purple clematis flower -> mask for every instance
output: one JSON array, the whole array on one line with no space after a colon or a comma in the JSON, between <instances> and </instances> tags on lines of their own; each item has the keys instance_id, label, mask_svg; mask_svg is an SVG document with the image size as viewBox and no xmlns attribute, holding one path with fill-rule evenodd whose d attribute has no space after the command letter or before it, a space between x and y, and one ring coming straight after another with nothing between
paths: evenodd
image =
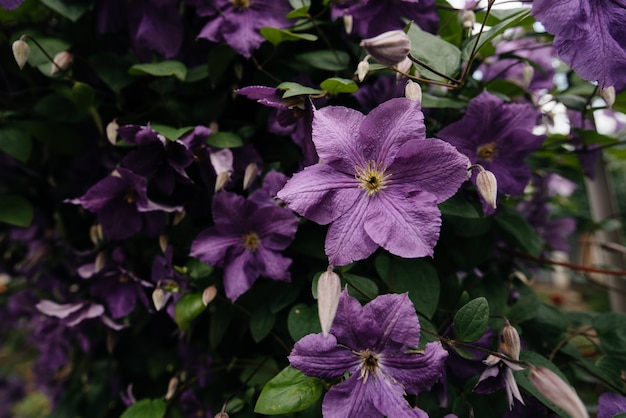
<instances>
[{"instance_id":1,"label":"purple clematis flower","mask_svg":"<svg viewBox=\"0 0 626 418\"><path fill-rule=\"evenodd\" d=\"M7 10L11 10L15 9L20 6L23 2L25 0L0 0L0 6L5 9Z\"/></svg>"},{"instance_id":2,"label":"purple clematis flower","mask_svg":"<svg viewBox=\"0 0 626 418\"><path fill-rule=\"evenodd\" d=\"M343 265L366 258L381 246L396 255L410 258L431 255L439 236L441 221L437 204L453 196L467 177L467 159L448 144L438 139L426 139L422 113L418 102L403 98L396 98L383 103L366 116L355 110L343 107L326 107L315 112L313 122L313 140L322 163L310 166L295 175L278 194L278 198L286 202L291 209L319 224L331 224L327 234L325 249L331 265Z\"/></svg>"},{"instance_id":3,"label":"purple clematis flower","mask_svg":"<svg viewBox=\"0 0 626 418\"><path fill-rule=\"evenodd\" d=\"M192 243L190 255L210 265L224 268L224 285L226 295L232 302L249 289L261 275L275 280L290 281L290 274L288 269L292 261L279 253L290 244L295 236L298 220L294 214L285 208L276 206L258 207L256 203L236 194L228 192L219 192L213 199L212 209L215 226L202 231Z\"/></svg>"},{"instance_id":4,"label":"purple clematis flower","mask_svg":"<svg viewBox=\"0 0 626 418\"><path fill-rule=\"evenodd\" d=\"M533 135L532 130L537 120L537 112L530 104L507 104L501 99L487 92L483 92L471 101L465 114L462 119L449 125L438 133L440 137L454 145L458 150L469 158L472 164L479 164L494 174L497 180L498 192L505 194L521 195L530 178L530 169L523 160L541 146L546 136ZM472 178L475 183L476 173L475 169Z\"/></svg>"},{"instance_id":5,"label":"purple clematis flower","mask_svg":"<svg viewBox=\"0 0 626 418\"><path fill-rule=\"evenodd\" d=\"M332 327L328 336L321 334L309 334L296 343L289 357L291 366L302 371L305 375L327 379L339 378L346 373L351 374L344 381L332 387L323 400L322 411L325 418L352 417L413 417L424 418L428 416L423 410L411 407L404 397L405 393L415 394L429 389L441 378L447 353L438 342L426 344L424 351L416 351L420 337L420 324L414 308L407 294L391 294L379 296L365 306L343 291Z\"/></svg>"},{"instance_id":6,"label":"purple clematis flower","mask_svg":"<svg viewBox=\"0 0 626 418\"><path fill-rule=\"evenodd\" d=\"M370 38L387 31L403 29L406 24L404 19L411 20L423 30L435 34L439 25L439 20L435 5L435 0L349 0L336 3L332 9L332 18L335 19L347 15L353 16L353 33L363 38Z\"/></svg>"},{"instance_id":7,"label":"purple clematis flower","mask_svg":"<svg viewBox=\"0 0 626 418\"><path fill-rule=\"evenodd\" d=\"M532 4L532 15L542 23L548 32L555 35L554 46L561 59L583 78L590 81L598 81L601 88L613 86L620 90L626 87L626 31L626 0L535 0Z\"/></svg>"},{"instance_id":8,"label":"purple clematis flower","mask_svg":"<svg viewBox=\"0 0 626 418\"><path fill-rule=\"evenodd\" d=\"M598 411L597 418L611 418L618 414L626 412L626 397L615 393L610 393L608 392L603 394L599 397L598 404Z\"/></svg>"},{"instance_id":9,"label":"purple clematis flower","mask_svg":"<svg viewBox=\"0 0 626 418\"><path fill-rule=\"evenodd\" d=\"M195 7L198 15L202 17L208 17L209 21L199 33L198 37L214 42L225 42L237 52L245 57L250 58L253 51L257 49L265 40L260 34L259 30L264 27L284 28L290 26L290 21L285 16L292 10L288 0L216 0L209 2L202 0L189 0L190 4Z\"/></svg>"}]
</instances>

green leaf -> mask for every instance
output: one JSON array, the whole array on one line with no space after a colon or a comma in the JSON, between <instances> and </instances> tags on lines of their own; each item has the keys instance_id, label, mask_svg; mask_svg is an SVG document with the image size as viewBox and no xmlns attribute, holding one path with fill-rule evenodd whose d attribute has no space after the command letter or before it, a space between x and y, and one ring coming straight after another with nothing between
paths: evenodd
<instances>
[{"instance_id":1,"label":"green leaf","mask_svg":"<svg viewBox=\"0 0 626 418\"><path fill-rule=\"evenodd\" d=\"M211 265L206 264L195 258L190 258L185 265L186 269L186 274L193 279L197 280L205 278L211 275L214 269Z\"/></svg>"},{"instance_id":2,"label":"green leaf","mask_svg":"<svg viewBox=\"0 0 626 418\"><path fill-rule=\"evenodd\" d=\"M499 211L495 214L494 219L496 223L503 233L508 241L512 243L520 249L535 257L539 256L543 246L543 241L525 219L517 212L502 205Z\"/></svg>"},{"instance_id":3,"label":"green leaf","mask_svg":"<svg viewBox=\"0 0 626 418\"><path fill-rule=\"evenodd\" d=\"M445 41L439 37L423 31L416 25L411 25L407 34L411 41L411 55L418 59L437 71L450 77L454 77L460 72L461 58L461 51L455 46ZM445 79L418 65L416 66L422 76L438 81L446 81Z\"/></svg>"},{"instance_id":4,"label":"green leaf","mask_svg":"<svg viewBox=\"0 0 626 418\"><path fill-rule=\"evenodd\" d=\"M275 323L276 318L275 314L270 311L268 307L262 306L251 314L250 323L250 329L253 339L258 343L261 341L269 334Z\"/></svg>"},{"instance_id":5,"label":"green leaf","mask_svg":"<svg viewBox=\"0 0 626 418\"><path fill-rule=\"evenodd\" d=\"M348 283L348 294L356 298L361 301L368 302L379 296L378 287L374 281L368 278L352 274L344 274L342 282Z\"/></svg>"},{"instance_id":6,"label":"green leaf","mask_svg":"<svg viewBox=\"0 0 626 418\"><path fill-rule=\"evenodd\" d=\"M317 311L317 306L309 307L303 303L293 306L288 315L287 322L289 332L292 338L296 341L309 334L322 332Z\"/></svg>"},{"instance_id":7,"label":"green leaf","mask_svg":"<svg viewBox=\"0 0 626 418\"><path fill-rule=\"evenodd\" d=\"M595 317L593 321L593 326L596 330L600 341L600 345L606 354L626 365L626 314L622 313L603 313Z\"/></svg>"},{"instance_id":8,"label":"green leaf","mask_svg":"<svg viewBox=\"0 0 626 418\"><path fill-rule=\"evenodd\" d=\"M402 293L407 292L417 311L430 319L436 310L438 305L440 289L440 282L436 270L428 261L421 259L405 259L397 257L391 257L386 254L381 254L376 258L375 263L376 271L391 289L392 293Z\"/></svg>"},{"instance_id":9,"label":"green leaf","mask_svg":"<svg viewBox=\"0 0 626 418\"><path fill-rule=\"evenodd\" d=\"M484 335L489 318L489 304L486 298L482 297L478 297L465 305L455 314L454 321L454 331L457 339L466 342L472 342L477 340Z\"/></svg>"},{"instance_id":10,"label":"green leaf","mask_svg":"<svg viewBox=\"0 0 626 418\"><path fill-rule=\"evenodd\" d=\"M286 90L282 97L287 98L300 95L319 95L323 93L322 90L310 88L299 84L294 82L284 82L279 84L276 88L280 90Z\"/></svg>"},{"instance_id":11,"label":"green leaf","mask_svg":"<svg viewBox=\"0 0 626 418\"><path fill-rule=\"evenodd\" d=\"M353 93L358 91L358 85L352 80L334 77L325 80L321 82L320 87L325 90L332 95L340 93Z\"/></svg>"},{"instance_id":12,"label":"green leaf","mask_svg":"<svg viewBox=\"0 0 626 418\"><path fill-rule=\"evenodd\" d=\"M34 67L39 67L42 72L47 75L49 74L51 64L49 60L43 52L33 45L32 41L26 40L26 41L30 46L30 53L28 59L29 64ZM67 50L71 44L63 40L55 38L37 37L37 41L45 51L53 57L58 53Z\"/></svg>"},{"instance_id":13,"label":"green leaf","mask_svg":"<svg viewBox=\"0 0 626 418\"><path fill-rule=\"evenodd\" d=\"M79 82L75 82L72 88L71 95L72 100L79 111L83 111L85 112L94 105L95 101L95 92L93 88L89 85L85 83Z\"/></svg>"},{"instance_id":14,"label":"green leaf","mask_svg":"<svg viewBox=\"0 0 626 418\"><path fill-rule=\"evenodd\" d=\"M235 133L229 132L218 132L209 136L206 141L207 145L218 148L235 148L240 147L244 145L243 139Z\"/></svg>"},{"instance_id":15,"label":"green leaf","mask_svg":"<svg viewBox=\"0 0 626 418\"><path fill-rule=\"evenodd\" d=\"M321 397L323 390L323 385L320 379L305 376L302 372L288 366L266 384L261 393L254 408L254 412L261 414L272 415L284 414L301 411L305 410L314 404Z\"/></svg>"},{"instance_id":16,"label":"green leaf","mask_svg":"<svg viewBox=\"0 0 626 418\"><path fill-rule=\"evenodd\" d=\"M302 63L310 67L328 71L341 71L347 69L350 62L350 56L346 52L338 50L318 50L297 54L292 58L297 62Z\"/></svg>"},{"instance_id":17,"label":"green leaf","mask_svg":"<svg viewBox=\"0 0 626 418\"><path fill-rule=\"evenodd\" d=\"M476 50L477 52L484 45L490 42L498 35L508 28L512 26L520 24L522 20L523 20L530 16L530 8L522 8L515 12L511 12L506 19L497 24L487 31L483 31L478 42ZM462 58L464 61L468 61L472 51L477 42L478 36L475 35L468 40L463 48L462 54Z\"/></svg>"},{"instance_id":18,"label":"green leaf","mask_svg":"<svg viewBox=\"0 0 626 418\"><path fill-rule=\"evenodd\" d=\"M166 404L164 400L160 399L143 399L128 407L120 418L160 418L165 417L166 409Z\"/></svg>"},{"instance_id":19,"label":"green leaf","mask_svg":"<svg viewBox=\"0 0 626 418\"><path fill-rule=\"evenodd\" d=\"M276 46L283 42L290 41L297 41L301 40L312 41L317 41L317 36L311 34L301 33L295 33L284 29L280 29L272 27L262 27L260 30L260 34L267 40L275 46Z\"/></svg>"},{"instance_id":20,"label":"green leaf","mask_svg":"<svg viewBox=\"0 0 626 418\"><path fill-rule=\"evenodd\" d=\"M21 162L26 162L30 156L32 148L32 140L28 134L17 128L9 126L7 127L0 127L0 151L5 152Z\"/></svg>"},{"instance_id":21,"label":"green leaf","mask_svg":"<svg viewBox=\"0 0 626 418\"><path fill-rule=\"evenodd\" d=\"M434 96L423 92L421 104L423 108L442 108L459 109L463 109L468 106L468 102L457 98L453 98Z\"/></svg>"},{"instance_id":22,"label":"green leaf","mask_svg":"<svg viewBox=\"0 0 626 418\"><path fill-rule=\"evenodd\" d=\"M439 204L438 206L442 214L446 216L454 216L462 218L468 218L477 219L481 217L480 213L477 208L473 205L466 199L459 196L453 196L453 197Z\"/></svg>"},{"instance_id":23,"label":"green leaf","mask_svg":"<svg viewBox=\"0 0 626 418\"><path fill-rule=\"evenodd\" d=\"M134 75L150 75L158 77L164 77L173 76L182 81L186 79L187 69L186 67L182 62L170 60L171 61L164 61L155 63L137 64L132 66L129 70L129 74Z\"/></svg>"},{"instance_id":24,"label":"green leaf","mask_svg":"<svg viewBox=\"0 0 626 418\"><path fill-rule=\"evenodd\" d=\"M175 140L179 138L193 129L194 128L190 126L181 128L175 128L170 126L158 124L150 124L150 128L162 135L166 138L170 140Z\"/></svg>"},{"instance_id":25,"label":"green leaf","mask_svg":"<svg viewBox=\"0 0 626 418\"><path fill-rule=\"evenodd\" d=\"M3 222L20 227L27 227L31 224L34 214L33 208L30 202L20 196L12 195L0 195L0 222Z\"/></svg>"},{"instance_id":26,"label":"green leaf","mask_svg":"<svg viewBox=\"0 0 626 418\"><path fill-rule=\"evenodd\" d=\"M118 93L133 82L136 79L128 74L128 68L135 64L135 60L129 56L122 56L110 53L102 53L89 56L89 63L94 71L114 92Z\"/></svg>"},{"instance_id":27,"label":"green leaf","mask_svg":"<svg viewBox=\"0 0 626 418\"><path fill-rule=\"evenodd\" d=\"M41 0L42 3L54 10L63 16L66 17L72 21L75 22L84 14L91 9L92 5L91 1L84 0L80 1L56 0Z\"/></svg>"},{"instance_id":28,"label":"green leaf","mask_svg":"<svg viewBox=\"0 0 626 418\"><path fill-rule=\"evenodd\" d=\"M176 304L174 315L175 319L181 330L186 331L189 329L191 322L205 310L205 306L202 301L202 293L188 293L181 296L181 297Z\"/></svg>"},{"instance_id":29,"label":"green leaf","mask_svg":"<svg viewBox=\"0 0 626 418\"><path fill-rule=\"evenodd\" d=\"M296 9L290 12L285 16L288 18L308 18L309 14L310 4L305 6Z\"/></svg>"}]
</instances>

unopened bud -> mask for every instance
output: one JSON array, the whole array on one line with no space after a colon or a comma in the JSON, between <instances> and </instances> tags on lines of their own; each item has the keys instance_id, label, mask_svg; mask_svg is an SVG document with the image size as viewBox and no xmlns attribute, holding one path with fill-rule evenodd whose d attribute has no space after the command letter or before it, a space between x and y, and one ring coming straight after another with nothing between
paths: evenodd
<instances>
[{"instance_id":1,"label":"unopened bud","mask_svg":"<svg viewBox=\"0 0 626 418\"><path fill-rule=\"evenodd\" d=\"M406 58L410 51L411 43L408 35L401 30L396 30L383 33L375 37L362 40L360 44L376 61L384 65L390 66L394 66L401 62Z\"/></svg>"},{"instance_id":2,"label":"unopened bud","mask_svg":"<svg viewBox=\"0 0 626 418\"><path fill-rule=\"evenodd\" d=\"M524 87L528 87L532 81L534 74L535 71L532 65L526 63L523 68L522 71L522 80Z\"/></svg>"},{"instance_id":3,"label":"unopened bud","mask_svg":"<svg viewBox=\"0 0 626 418\"><path fill-rule=\"evenodd\" d=\"M117 124L116 119L114 119L114 120L108 123L106 127L106 135L109 142L113 145L115 145L117 141L117 135L119 127L118 122Z\"/></svg>"},{"instance_id":4,"label":"unopened bud","mask_svg":"<svg viewBox=\"0 0 626 418\"><path fill-rule=\"evenodd\" d=\"M216 286L212 285L206 288L205 288L202 294L202 303L206 306L214 300L217 294L217 290Z\"/></svg>"},{"instance_id":5,"label":"unopened bud","mask_svg":"<svg viewBox=\"0 0 626 418\"><path fill-rule=\"evenodd\" d=\"M333 266L329 266L326 272L321 275L318 281L317 288L318 310L319 317L323 335L326 336L328 335L334 319L338 307L341 291L340 277L333 271Z\"/></svg>"},{"instance_id":6,"label":"unopened bud","mask_svg":"<svg viewBox=\"0 0 626 418\"><path fill-rule=\"evenodd\" d=\"M396 67L399 71L405 74L409 73L413 65L413 63L407 56L403 61L399 63ZM403 74L397 73L396 76L398 79L404 76Z\"/></svg>"},{"instance_id":7,"label":"unopened bud","mask_svg":"<svg viewBox=\"0 0 626 418\"><path fill-rule=\"evenodd\" d=\"M258 166L256 163L252 162L252 163L248 164L245 170L243 184L243 189L245 190L249 188L256 178L258 173Z\"/></svg>"},{"instance_id":8,"label":"unopened bud","mask_svg":"<svg viewBox=\"0 0 626 418\"><path fill-rule=\"evenodd\" d=\"M169 239L167 235L160 235L159 238L159 246L162 252L165 253L167 249L169 241Z\"/></svg>"},{"instance_id":9,"label":"unopened bud","mask_svg":"<svg viewBox=\"0 0 626 418\"><path fill-rule=\"evenodd\" d=\"M226 184L230 178L230 174L227 172L222 172L217 175L215 186L215 192L216 192L222 189Z\"/></svg>"},{"instance_id":10,"label":"unopened bud","mask_svg":"<svg viewBox=\"0 0 626 418\"><path fill-rule=\"evenodd\" d=\"M405 97L414 101L421 101L422 97L422 91L421 87L418 83L411 80L408 80L405 87Z\"/></svg>"},{"instance_id":11,"label":"unopened bud","mask_svg":"<svg viewBox=\"0 0 626 418\"><path fill-rule=\"evenodd\" d=\"M104 251L100 251L97 255L95 260L94 271L96 273L100 272L106 265L108 257Z\"/></svg>"},{"instance_id":12,"label":"unopened bud","mask_svg":"<svg viewBox=\"0 0 626 418\"><path fill-rule=\"evenodd\" d=\"M102 227L99 223L95 225L91 226L89 233L91 242L96 246L100 244L104 239L104 236Z\"/></svg>"},{"instance_id":13,"label":"unopened bud","mask_svg":"<svg viewBox=\"0 0 626 418\"><path fill-rule=\"evenodd\" d=\"M219 131L219 125L217 121L211 121L209 124L209 128L212 134L218 133Z\"/></svg>"},{"instance_id":14,"label":"unopened bud","mask_svg":"<svg viewBox=\"0 0 626 418\"><path fill-rule=\"evenodd\" d=\"M220 412L213 417L215 418L229 418L229 415L225 412Z\"/></svg>"},{"instance_id":15,"label":"unopened bud","mask_svg":"<svg viewBox=\"0 0 626 418\"><path fill-rule=\"evenodd\" d=\"M178 225L184 219L186 215L186 213L184 209L179 212L176 212L173 217L172 224L174 226Z\"/></svg>"},{"instance_id":16,"label":"unopened bud","mask_svg":"<svg viewBox=\"0 0 626 418\"><path fill-rule=\"evenodd\" d=\"M351 15L344 15L343 18L344 28L347 35L351 34L353 26L353 16Z\"/></svg>"},{"instance_id":17,"label":"unopened bud","mask_svg":"<svg viewBox=\"0 0 626 418\"><path fill-rule=\"evenodd\" d=\"M164 304L165 295L164 291L160 288L156 288L152 293L152 300L156 310L159 311L163 308Z\"/></svg>"},{"instance_id":18,"label":"unopened bud","mask_svg":"<svg viewBox=\"0 0 626 418\"><path fill-rule=\"evenodd\" d=\"M496 202L497 198L497 181L495 175L491 172L487 170L481 169L476 178L476 186L480 194L485 201L491 206L495 209L497 204Z\"/></svg>"},{"instance_id":19,"label":"unopened bud","mask_svg":"<svg viewBox=\"0 0 626 418\"><path fill-rule=\"evenodd\" d=\"M516 329L508 323L502 330L500 336L500 350L514 360L519 360L519 356L521 348L520 338L518 333Z\"/></svg>"},{"instance_id":20,"label":"unopened bud","mask_svg":"<svg viewBox=\"0 0 626 418\"><path fill-rule=\"evenodd\" d=\"M67 70L73 61L74 58L72 54L67 51L63 51L56 54L51 64L50 75L54 76L60 72Z\"/></svg>"},{"instance_id":21,"label":"unopened bud","mask_svg":"<svg viewBox=\"0 0 626 418\"><path fill-rule=\"evenodd\" d=\"M616 95L615 87L614 86L610 86L600 90L600 95L605 102L607 106L607 107L612 108L613 104L615 103Z\"/></svg>"},{"instance_id":22,"label":"unopened bud","mask_svg":"<svg viewBox=\"0 0 626 418\"><path fill-rule=\"evenodd\" d=\"M541 394L568 413L571 418L589 418L589 415L583 403L577 394L575 390L549 369L542 367L536 367L531 369L529 377L531 381Z\"/></svg>"},{"instance_id":23,"label":"unopened bud","mask_svg":"<svg viewBox=\"0 0 626 418\"><path fill-rule=\"evenodd\" d=\"M12 49L15 60L21 71L26 63L28 59L30 52L30 48L28 44L24 40L24 35L19 40L15 41L12 45Z\"/></svg>"},{"instance_id":24,"label":"unopened bud","mask_svg":"<svg viewBox=\"0 0 626 418\"><path fill-rule=\"evenodd\" d=\"M476 23L476 17L474 11L470 10L464 10L461 16L462 24L464 29L473 29L473 28Z\"/></svg>"},{"instance_id":25,"label":"unopened bud","mask_svg":"<svg viewBox=\"0 0 626 418\"><path fill-rule=\"evenodd\" d=\"M242 62L237 61L233 66L234 73L238 80L241 80L243 76L244 67L243 66L241 63Z\"/></svg>"},{"instance_id":26,"label":"unopened bud","mask_svg":"<svg viewBox=\"0 0 626 418\"><path fill-rule=\"evenodd\" d=\"M175 394L178 386L179 380L177 377L172 377L169 382L167 392L165 396L165 400L168 400L172 398Z\"/></svg>"},{"instance_id":27,"label":"unopened bud","mask_svg":"<svg viewBox=\"0 0 626 418\"><path fill-rule=\"evenodd\" d=\"M367 60L367 56L364 60L360 61L357 67L357 77L360 82L362 82L365 78L366 77L369 70L369 63Z\"/></svg>"}]
</instances>

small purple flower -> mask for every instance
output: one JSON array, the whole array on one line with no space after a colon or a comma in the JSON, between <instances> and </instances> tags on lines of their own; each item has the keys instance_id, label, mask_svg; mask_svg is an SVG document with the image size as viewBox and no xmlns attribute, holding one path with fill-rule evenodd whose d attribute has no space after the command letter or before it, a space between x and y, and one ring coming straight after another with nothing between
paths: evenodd
<instances>
[{"instance_id":1,"label":"small purple flower","mask_svg":"<svg viewBox=\"0 0 626 418\"><path fill-rule=\"evenodd\" d=\"M525 404L513 375L513 371L523 370L523 368L514 363L499 357L490 354L484 361L484 364L488 366L483 372L474 388L474 392L484 394L490 394L500 389L505 388L510 410L513 406L516 398L520 403Z\"/></svg>"},{"instance_id":2,"label":"small purple flower","mask_svg":"<svg viewBox=\"0 0 626 418\"><path fill-rule=\"evenodd\" d=\"M626 0L535 0L532 4L532 15L542 23L548 32L555 35L554 46L561 59L583 78L590 81L598 81L601 88L614 86L619 90L626 86L626 30Z\"/></svg>"},{"instance_id":3,"label":"small purple flower","mask_svg":"<svg viewBox=\"0 0 626 418\"><path fill-rule=\"evenodd\" d=\"M201 232L192 243L190 255L210 265L224 268L224 284L226 296L233 301L247 291L261 275L275 280L290 281L290 274L288 269L292 261L281 255L281 251L287 248L295 236L298 220L290 210L276 206L259 207L254 202L234 193L220 192L214 196L212 206L214 226Z\"/></svg>"},{"instance_id":4,"label":"small purple flower","mask_svg":"<svg viewBox=\"0 0 626 418\"><path fill-rule=\"evenodd\" d=\"M0 6L5 9L7 10L11 10L15 9L20 6L23 2L25 0L0 0Z\"/></svg>"},{"instance_id":5,"label":"small purple flower","mask_svg":"<svg viewBox=\"0 0 626 418\"><path fill-rule=\"evenodd\" d=\"M292 366L309 376L335 380L347 373L351 374L344 381L332 387L325 396L322 406L323 415L327 418L352 417L409 417L426 418L427 414L423 410L411 407L404 397L405 393L416 394L429 389L441 378L447 353L439 342L426 344L424 351L416 351L420 337L420 324L414 308L407 294L391 294L379 296L364 306L344 291L341 296L336 315L328 337L321 334L309 334L297 342L288 358Z\"/></svg>"},{"instance_id":6,"label":"small purple flower","mask_svg":"<svg viewBox=\"0 0 626 418\"><path fill-rule=\"evenodd\" d=\"M406 24L405 19L415 22L422 30L434 33L438 30L439 20L435 5L435 0L349 0L336 3L332 9L332 18L335 19L347 15L353 16L353 33L363 38L370 38L387 31L403 29Z\"/></svg>"},{"instance_id":7,"label":"small purple flower","mask_svg":"<svg viewBox=\"0 0 626 418\"><path fill-rule=\"evenodd\" d=\"M533 135L532 130L537 120L537 112L530 104L507 104L501 99L487 92L483 92L472 100L462 119L447 126L439 132L439 136L453 145L470 159L472 164L479 164L494 174L497 180L498 192L505 194L520 195L530 180L530 169L523 160L542 145L545 136ZM475 183L476 175L475 169L472 178Z\"/></svg>"},{"instance_id":8,"label":"small purple flower","mask_svg":"<svg viewBox=\"0 0 626 418\"><path fill-rule=\"evenodd\" d=\"M326 107L315 112L313 123L313 140L322 162L308 167L294 176L277 195L299 214L320 224L331 224L327 234L325 249L331 265L343 265L366 258L381 246L396 255L410 258L431 255L438 239L441 220L437 204L454 195L467 176L467 159L447 143L438 139L426 139L423 117L418 102L403 98L396 98L383 103L366 116L355 110L343 107Z\"/></svg>"},{"instance_id":9,"label":"small purple flower","mask_svg":"<svg viewBox=\"0 0 626 418\"><path fill-rule=\"evenodd\" d=\"M597 418L611 418L618 414L626 412L626 397L615 393L610 393L608 392L603 394L599 397L598 404L598 411Z\"/></svg>"},{"instance_id":10,"label":"small purple flower","mask_svg":"<svg viewBox=\"0 0 626 418\"><path fill-rule=\"evenodd\" d=\"M202 0L189 0L190 4L195 7L198 15L202 17L209 17L209 21L199 33L198 37L214 42L225 42L237 52L245 57L250 58L253 51L257 49L265 40L260 34L259 30L264 27L284 28L290 26L290 21L285 17L291 10L288 0L216 0L209 2Z\"/></svg>"}]
</instances>

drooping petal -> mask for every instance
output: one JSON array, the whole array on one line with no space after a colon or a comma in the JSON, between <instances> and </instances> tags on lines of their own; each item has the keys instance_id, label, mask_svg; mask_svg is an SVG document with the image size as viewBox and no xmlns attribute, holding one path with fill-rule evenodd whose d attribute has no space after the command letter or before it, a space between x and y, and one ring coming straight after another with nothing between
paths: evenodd
<instances>
[{"instance_id":1,"label":"drooping petal","mask_svg":"<svg viewBox=\"0 0 626 418\"><path fill-rule=\"evenodd\" d=\"M228 299L234 301L240 296L252 287L254 283L258 278L260 274L260 267L254 261L254 256L251 251L245 250L239 255L230 259L228 264L224 267L224 283L225 293Z\"/></svg>"},{"instance_id":2,"label":"drooping petal","mask_svg":"<svg viewBox=\"0 0 626 418\"><path fill-rule=\"evenodd\" d=\"M398 188L384 190L371 200L365 220L364 229L371 240L393 254L407 258L414 258L428 256L432 256L434 247L438 241L441 222L441 215L436 205L437 201L435 196L427 192L418 191L406 195Z\"/></svg>"},{"instance_id":3,"label":"drooping petal","mask_svg":"<svg viewBox=\"0 0 626 418\"><path fill-rule=\"evenodd\" d=\"M299 369L308 376L330 379L343 375L347 371L356 369L360 362L360 358L353 353L350 349L337 344L337 340L332 333L325 337L321 334L310 334L304 337L295 344L293 349L289 356L289 360L292 367Z\"/></svg>"},{"instance_id":4,"label":"drooping petal","mask_svg":"<svg viewBox=\"0 0 626 418\"><path fill-rule=\"evenodd\" d=\"M314 111L312 124L313 134L313 141L319 157L323 163L330 164L335 168L345 173L353 173L356 165L362 166L364 162L362 149L360 149L359 128L365 118L363 114L353 109L339 106L330 106Z\"/></svg>"},{"instance_id":5,"label":"drooping petal","mask_svg":"<svg viewBox=\"0 0 626 418\"><path fill-rule=\"evenodd\" d=\"M361 197L360 201L357 201L350 210L332 223L328 230L325 242L325 252L329 259L329 263L336 266L341 266L349 264L355 261L364 259L371 255L378 247L377 243L371 239L364 227L367 219L370 215L371 210L369 206L370 199L364 199Z\"/></svg>"},{"instance_id":6,"label":"drooping petal","mask_svg":"<svg viewBox=\"0 0 626 418\"><path fill-rule=\"evenodd\" d=\"M440 380L443 374L445 363L448 353L442 346L440 342L427 343L423 354L406 352L396 353L390 356L382 355L380 359L380 363L382 368L404 386L405 390L409 393L418 393L429 390L436 383Z\"/></svg>"}]
</instances>

